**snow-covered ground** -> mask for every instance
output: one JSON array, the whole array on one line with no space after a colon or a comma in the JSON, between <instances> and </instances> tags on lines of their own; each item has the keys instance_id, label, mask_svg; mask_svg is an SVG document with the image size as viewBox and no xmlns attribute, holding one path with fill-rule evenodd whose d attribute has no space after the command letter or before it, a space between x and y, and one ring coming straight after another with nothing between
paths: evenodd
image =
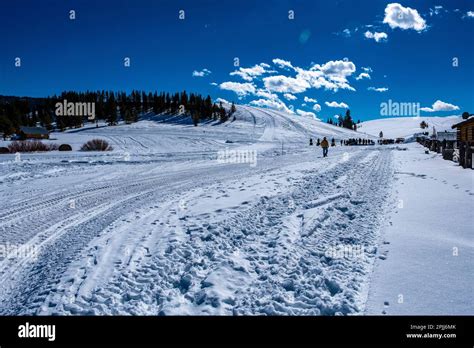
<instances>
[{"instance_id":1,"label":"snow-covered ground","mask_svg":"<svg viewBox=\"0 0 474 348\"><path fill-rule=\"evenodd\" d=\"M474 178L472 170L460 170L458 165L450 161L444 161L439 154L425 154L424 149L415 144L410 144L407 151L395 152L394 161L396 168L393 187L394 191L392 198L398 202L387 216L387 224L382 233L383 242L380 247L380 254L373 279L366 314L395 314L408 315L412 314L435 315L474 315L474 303L471 298L474 293L474 240L473 235L474 217L472 210L474 199Z\"/></svg>"},{"instance_id":2,"label":"snow-covered ground","mask_svg":"<svg viewBox=\"0 0 474 348\"><path fill-rule=\"evenodd\" d=\"M38 252L0 260L0 314L60 314L64 315L135 314L146 315L169 314L267 314L324 315L378 313L385 300L391 302L387 314L398 313L393 308L396 279L407 283L403 290L407 306L417 296L433 306L430 312L452 313L444 304L435 305L436 297L425 280L418 290L412 279L433 271L437 278L432 287L466 304L464 313L474 313L469 290L452 293L455 287L472 286L469 269L472 264L472 216L456 211L461 203L472 205L472 173L424 152L417 144L410 144L405 152L400 146L330 147L328 158L322 158L321 148L307 146L310 138L333 137L337 140L368 135L328 125L313 119L243 106L238 108L236 119L222 124L210 123L195 127L179 117L153 116L132 125L86 129L53 134L51 142L72 144L74 151L22 155L19 161L12 155L0 155L0 244L26 246ZM106 153L87 153L78 151L82 143L93 138L107 139L115 149ZM452 267L445 265L440 253L459 245L459 255ZM248 163L239 163L223 155L247 155ZM412 234L389 232L406 229L410 220L414 226ZM441 288L441 272L449 269L446 279L451 284ZM396 273L404 266L409 273L405 278L399 278ZM423 313L425 306L411 306L413 314ZM408 248L413 248L409 265L404 264ZM459 188L448 193L444 181ZM443 189L442 204L433 199ZM425 258L430 268L416 267ZM403 209L398 209L400 198L406 203ZM423 179L426 187L414 181Z\"/></svg>"},{"instance_id":3,"label":"snow-covered ground","mask_svg":"<svg viewBox=\"0 0 474 348\"><path fill-rule=\"evenodd\" d=\"M444 131L454 131L451 127L454 124L462 121L461 116L454 116L438 117L388 117L381 119L366 121L358 125L358 130L378 137L380 132L382 131L385 138L395 138L400 137L407 138L416 133L425 132L432 134L434 126L437 132ZM428 124L428 128L422 129L420 127L420 123L424 121Z\"/></svg>"}]
</instances>

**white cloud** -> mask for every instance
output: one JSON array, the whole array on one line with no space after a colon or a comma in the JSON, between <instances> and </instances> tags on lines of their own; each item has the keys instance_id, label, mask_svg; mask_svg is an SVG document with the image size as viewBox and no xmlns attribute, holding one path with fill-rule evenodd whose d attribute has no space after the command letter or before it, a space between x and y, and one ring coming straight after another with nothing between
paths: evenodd
<instances>
[{"instance_id":1,"label":"white cloud","mask_svg":"<svg viewBox=\"0 0 474 348\"><path fill-rule=\"evenodd\" d=\"M369 91L384 92L388 91L389 89L385 87L381 87L377 88L373 87L368 87L368 89Z\"/></svg>"},{"instance_id":2,"label":"white cloud","mask_svg":"<svg viewBox=\"0 0 474 348\"><path fill-rule=\"evenodd\" d=\"M370 67L362 67L362 70L365 70L363 71L369 73L373 72L372 68Z\"/></svg>"},{"instance_id":3,"label":"white cloud","mask_svg":"<svg viewBox=\"0 0 474 348\"><path fill-rule=\"evenodd\" d=\"M258 99L260 100L254 100L250 102L250 104L256 106L261 107L265 107L282 111L292 114L295 114L292 110L287 107L285 103L278 99L279 100L262 99Z\"/></svg>"},{"instance_id":4,"label":"white cloud","mask_svg":"<svg viewBox=\"0 0 474 348\"><path fill-rule=\"evenodd\" d=\"M331 77L345 77L349 76L355 72L356 68L354 63L345 58L344 60L330 61L326 63L321 66L316 64L311 70L315 70L316 69L320 70L327 75Z\"/></svg>"},{"instance_id":5,"label":"white cloud","mask_svg":"<svg viewBox=\"0 0 474 348\"><path fill-rule=\"evenodd\" d=\"M276 58L271 61L280 67L287 68L291 68L296 74L296 76L278 75L270 75L258 80L254 78L261 75L276 72L269 69L270 65L263 63L258 64L250 68L240 68L236 71L230 73L231 76L239 76L247 82L237 82L229 81L218 84L221 89L233 91L238 95L240 99L248 95L255 95L267 100L278 100L279 96L274 93L282 93L284 98L288 100L296 100L297 98L294 94L301 93L311 88L321 89L322 88L336 92L340 89L356 91L348 82L347 78L353 74L356 70L355 64L346 58L342 60L329 61L323 64L319 64L311 63L309 70L293 66L291 62ZM316 104L316 100L310 102Z\"/></svg>"},{"instance_id":6,"label":"white cloud","mask_svg":"<svg viewBox=\"0 0 474 348\"><path fill-rule=\"evenodd\" d=\"M467 17L474 18L474 11L468 11L466 14Z\"/></svg>"},{"instance_id":7,"label":"white cloud","mask_svg":"<svg viewBox=\"0 0 474 348\"><path fill-rule=\"evenodd\" d=\"M388 36L385 32L374 32L366 31L364 34L365 37L369 39L374 39L377 43L380 42L387 40Z\"/></svg>"},{"instance_id":8,"label":"white cloud","mask_svg":"<svg viewBox=\"0 0 474 348\"><path fill-rule=\"evenodd\" d=\"M318 119L315 113L311 112L309 112L299 109L297 109L296 112L298 115L310 117L317 119Z\"/></svg>"},{"instance_id":9,"label":"white cloud","mask_svg":"<svg viewBox=\"0 0 474 348\"><path fill-rule=\"evenodd\" d=\"M351 36L351 32L350 30L346 28L346 30L345 28L342 32L345 37L349 37Z\"/></svg>"},{"instance_id":10,"label":"white cloud","mask_svg":"<svg viewBox=\"0 0 474 348\"><path fill-rule=\"evenodd\" d=\"M338 103L334 101L330 102L325 102L325 103L328 107L337 108L349 108L349 107L346 103L342 102Z\"/></svg>"},{"instance_id":11,"label":"white cloud","mask_svg":"<svg viewBox=\"0 0 474 348\"><path fill-rule=\"evenodd\" d=\"M265 98L274 100L278 99L278 96L276 94L266 91L267 90L258 89L255 94L257 96Z\"/></svg>"},{"instance_id":12,"label":"white cloud","mask_svg":"<svg viewBox=\"0 0 474 348\"><path fill-rule=\"evenodd\" d=\"M269 65L265 63L261 63L254 66L250 68L239 68L239 70L230 73L231 76L236 76L234 75L240 76L243 80L247 81L251 81L256 77L268 72L270 72L265 69L270 67Z\"/></svg>"},{"instance_id":13,"label":"white cloud","mask_svg":"<svg viewBox=\"0 0 474 348\"><path fill-rule=\"evenodd\" d=\"M313 88L324 88L335 92L341 89L356 90L347 82L347 77L353 74L356 69L355 64L347 59L344 60L330 61L322 65L316 64L314 65L308 70L296 67L295 68L298 74L295 78L307 81Z\"/></svg>"},{"instance_id":14,"label":"white cloud","mask_svg":"<svg viewBox=\"0 0 474 348\"><path fill-rule=\"evenodd\" d=\"M266 89L273 92L288 93L300 93L311 87L309 83L302 79L289 77L282 75L273 76L267 77L263 79Z\"/></svg>"},{"instance_id":15,"label":"white cloud","mask_svg":"<svg viewBox=\"0 0 474 348\"><path fill-rule=\"evenodd\" d=\"M230 102L222 98L218 98L214 101L219 104L221 102L224 104L230 104Z\"/></svg>"},{"instance_id":16,"label":"white cloud","mask_svg":"<svg viewBox=\"0 0 474 348\"><path fill-rule=\"evenodd\" d=\"M409 7L404 7L398 3L391 3L386 6L385 11L385 16L383 22L389 25L392 29L399 28L403 30L411 29L415 30L419 32L426 29L426 22L420 15L417 10Z\"/></svg>"},{"instance_id":17,"label":"white cloud","mask_svg":"<svg viewBox=\"0 0 474 348\"><path fill-rule=\"evenodd\" d=\"M322 88L336 92L340 89L345 89L355 91L355 88L349 85L345 78L341 78L339 81L335 79L328 79L324 77L320 76L319 77L311 76L313 72L310 72L306 77L309 77L308 81L310 82L312 87L317 89ZM304 75L308 72L304 72L303 75Z\"/></svg>"},{"instance_id":18,"label":"white cloud","mask_svg":"<svg viewBox=\"0 0 474 348\"><path fill-rule=\"evenodd\" d=\"M437 101L433 103L432 107L423 107L419 109L422 111L428 112L447 111L452 111L459 110L459 107L455 105L441 101L442 100L437 100Z\"/></svg>"},{"instance_id":19,"label":"white cloud","mask_svg":"<svg viewBox=\"0 0 474 348\"><path fill-rule=\"evenodd\" d=\"M203 77L208 75L211 74L211 71L205 68L200 71L194 70L192 74L193 77Z\"/></svg>"},{"instance_id":20,"label":"white cloud","mask_svg":"<svg viewBox=\"0 0 474 348\"><path fill-rule=\"evenodd\" d=\"M354 79L358 80L367 79L371 79L371 77L369 73L368 73L365 72L361 73Z\"/></svg>"},{"instance_id":21,"label":"white cloud","mask_svg":"<svg viewBox=\"0 0 474 348\"><path fill-rule=\"evenodd\" d=\"M317 100L316 99L305 96L304 98L304 102L306 102L300 105L304 107L308 104L305 103L314 103L313 107L313 111L314 110L317 112L321 111L321 105L317 104Z\"/></svg>"},{"instance_id":22,"label":"white cloud","mask_svg":"<svg viewBox=\"0 0 474 348\"><path fill-rule=\"evenodd\" d=\"M219 85L215 82L211 82L210 85L215 86Z\"/></svg>"},{"instance_id":23,"label":"white cloud","mask_svg":"<svg viewBox=\"0 0 474 348\"><path fill-rule=\"evenodd\" d=\"M232 72L228 75L235 76L240 76L243 80L251 82L252 80L253 82L253 77L252 77L248 75L243 72L239 71L236 71Z\"/></svg>"},{"instance_id":24,"label":"white cloud","mask_svg":"<svg viewBox=\"0 0 474 348\"><path fill-rule=\"evenodd\" d=\"M287 61L277 58L273 59L272 62L280 68L289 68L293 69L294 68L291 62L289 61Z\"/></svg>"},{"instance_id":25,"label":"white cloud","mask_svg":"<svg viewBox=\"0 0 474 348\"><path fill-rule=\"evenodd\" d=\"M224 82L219 85L220 88L224 90L229 90L234 92L238 95L242 97L242 96L246 96L248 94L255 94L256 90L255 86L251 83L244 83L232 82L228 81L230 82Z\"/></svg>"},{"instance_id":26,"label":"white cloud","mask_svg":"<svg viewBox=\"0 0 474 348\"><path fill-rule=\"evenodd\" d=\"M434 8L430 8L429 11L430 16L438 15L441 11L443 8L443 6L437 5L438 6L434 6Z\"/></svg>"}]
</instances>

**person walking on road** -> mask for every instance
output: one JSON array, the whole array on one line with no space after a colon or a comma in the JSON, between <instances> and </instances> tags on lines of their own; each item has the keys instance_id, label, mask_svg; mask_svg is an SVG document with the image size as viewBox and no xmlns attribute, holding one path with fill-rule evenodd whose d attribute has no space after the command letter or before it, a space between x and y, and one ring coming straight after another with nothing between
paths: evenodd
<instances>
[{"instance_id":1,"label":"person walking on road","mask_svg":"<svg viewBox=\"0 0 474 348\"><path fill-rule=\"evenodd\" d=\"M321 146L323 149L323 157L327 157L328 153L329 143L325 136L321 142Z\"/></svg>"}]
</instances>

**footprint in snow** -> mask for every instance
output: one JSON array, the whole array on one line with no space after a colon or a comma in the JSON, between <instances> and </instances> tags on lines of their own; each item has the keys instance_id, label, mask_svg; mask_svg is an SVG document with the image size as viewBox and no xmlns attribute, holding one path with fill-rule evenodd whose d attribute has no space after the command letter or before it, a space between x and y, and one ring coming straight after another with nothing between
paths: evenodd
<instances>
[{"instance_id":1,"label":"footprint in snow","mask_svg":"<svg viewBox=\"0 0 474 348\"><path fill-rule=\"evenodd\" d=\"M384 309L385 307L384 311L383 309L381 313L385 315L387 314L386 308L387 310L388 308L388 301L385 301L384 304Z\"/></svg>"}]
</instances>

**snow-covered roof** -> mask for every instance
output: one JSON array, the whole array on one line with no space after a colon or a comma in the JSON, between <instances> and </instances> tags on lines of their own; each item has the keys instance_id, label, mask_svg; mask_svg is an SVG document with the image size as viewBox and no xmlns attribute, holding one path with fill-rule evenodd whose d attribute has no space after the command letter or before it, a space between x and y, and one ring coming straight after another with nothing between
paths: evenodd
<instances>
[{"instance_id":1,"label":"snow-covered roof","mask_svg":"<svg viewBox=\"0 0 474 348\"><path fill-rule=\"evenodd\" d=\"M49 134L48 130L42 127L29 127L21 126L20 129L23 133L28 134L33 134L44 135Z\"/></svg>"},{"instance_id":2,"label":"snow-covered roof","mask_svg":"<svg viewBox=\"0 0 474 348\"><path fill-rule=\"evenodd\" d=\"M459 126L474 122L474 115L472 115L465 120L463 120L463 121L456 124L452 125L452 128L457 128Z\"/></svg>"}]
</instances>

